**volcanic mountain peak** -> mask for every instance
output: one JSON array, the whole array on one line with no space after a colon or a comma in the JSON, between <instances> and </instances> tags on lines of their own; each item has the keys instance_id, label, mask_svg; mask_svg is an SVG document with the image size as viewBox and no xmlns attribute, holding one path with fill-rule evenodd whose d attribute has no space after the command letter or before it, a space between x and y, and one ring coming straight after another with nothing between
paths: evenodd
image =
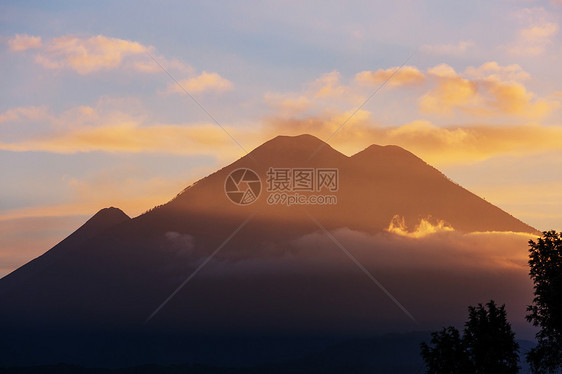
<instances>
[{"instance_id":1,"label":"volcanic mountain peak","mask_svg":"<svg viewBox=\"0 0 562 374\"><path fill-rule=\"evenodd\" d=\"M351 156L352 159L386 159L391 160L394 162L398 162L403 161L408 159L421 161L424 165L426 163L415 155L407 150L399 146L395 145L387 145L383 146L381 145L373 144L361 151Z\"/></svg>"},{"instance_id":2,"label":"volcanic mountain peak","mask_svg":"<svg viewBox=\"0 0 562 374\"><path fill-rule=\"evenodd\" d=\"M111 207L100 209L90 220L88 220L82 227L88 226L90 228L104 229L104 228L113 226L125 221L130 220L130 217L119 208Z\"/></svg>"},{"instance_id":3,"label":"volcanic mountain peak","mask_svg":"<svg viewBox=\"0 0 562 374\"><path fill-rule=\"evenodd\" d=\"M259 163L265 163L269 162L280 161L289 163L294 162L309 162L312 158L317 162L337 162L349 160L356 162L367 162L367 164L374 162L388 162L397 165L403 164L416 165L427 165L425 162L412 153L396 145L381 145L373 144L361 151L349 157L340 152L322 140L310 134L303 134L295 136L280 135L266 142L259 146L251 152L252 157Z\"/></svg>"},{"instance_id":4,"label":"volcanic mountain peak","mask_svg":"<svg viewBox=\"0 0 562 374\"><path fill-rule=\"evenodd\" d=\"M303 134L295 136L288 136L280 135L266 142L259 146L250 153L257 163L270 162L274 160L279 161L288 162L295 161L306 162L313 157L315 158L332 159L334 158L339 159L347 158L348 157L333 148L327 143L312 135L308 134Z\"/></svg>"},{"instance_id":5,"label":"volcanic mountain peak","mask_svg":"<svg viewBox=\"0 0 562 374\"><path fill-rule=\"evenodd\" d=\"M113 207L101 209L78 229L58 245L63 245L63 247L75 245L94 237L113 227L132 219L120 209Z\"/></svg>"},{"instance_id":6,"label":"volcanic mountain peak","mask_svg":"<svg viewBox=\"0 0 562 374\"><path fill-rule=\"evenodd\" d=\"M376 154L393 152L395 153L402 152L411 153L396 145L384 145L386 146L381 145L373 144L362 150L351 157L356 156L362 154Z\"/></svg>"},{"instance_id":7,"label":"volcanic mountain peak","mask_svg":"<svg viewBox=\"0 0 562 374\"><path fill-rule=\"evenodd\" d=\"M49 251L24 265L15 271L3 278L5 290L11 288L11 282L18 282L18 279L31 281L35 276L39 276L57 262L62 263L66 260L69 252L74 252L79 249L99 235L113 227L132 219L118 208L112 207L108 207L100 210L79 228L59 243ZM0 286L0 293L3 291Z\"/></svg>"},{"instance_id":8,"label":"volcanic mountain peak","mask_svg":"<svg viewBox=\"0 0 562 374\"><path fill-rule=\"evenodd\" d=\"M290 147L307 148L313 151L317 147L328 144L313 135L307 134L301 134L295 136L283 135L279 135L263 144L265 146L273 146Z\"/></svg>"},{"instance_id":9,"label":"volcanic mountain peak","mask_svg":"<svg viewBox=\"0 0 562 374\"><path fill-rule=\"evenodd\" d=\"M132 219L119 208L112 207L104 208L99 211L93 216L77 230L66 239L72 238L76 240L84 240L97 235L112 227L116 226Z\"/></svg>"}]
</instances>

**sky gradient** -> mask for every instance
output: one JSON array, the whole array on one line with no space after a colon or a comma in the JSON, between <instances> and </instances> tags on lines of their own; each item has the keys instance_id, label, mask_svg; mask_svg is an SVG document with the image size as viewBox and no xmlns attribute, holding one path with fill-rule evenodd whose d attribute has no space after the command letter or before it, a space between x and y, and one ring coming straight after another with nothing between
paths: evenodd
<instances>
[{"instance_id":1,"label":"sky gradient","mask_svg":"<svg viewBox=\"0 0 562 374\"><path fill-rule=\"evenodd\" d=\"M508 1L461 2L330 2L130 2L3 2L0 6L0 63L2 78L0 109L0 277L46 251L104 206L118 206L132 217L165 202L194 181L238 159L245 152L156 64L155 59L248 151L274 136L308 133L326 140L361 104L365 104L328 143L349 156L372 144L395 144L408 149L463 186L539 230L562 229L562 38L560 30L562 1ZM404 67L368 101L364 101L404 63Z\"/></svg>"}]
</instances>

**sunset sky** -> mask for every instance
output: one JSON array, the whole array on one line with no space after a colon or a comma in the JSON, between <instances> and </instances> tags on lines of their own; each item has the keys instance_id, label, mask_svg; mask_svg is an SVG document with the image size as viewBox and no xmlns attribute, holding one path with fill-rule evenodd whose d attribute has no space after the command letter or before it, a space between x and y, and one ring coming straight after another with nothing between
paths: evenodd
<instances>
[{"instance_id":1,"label":"sunset sky","mask_svg":"<svg viewBox=\"0 0 562 374\"><path fill-rule=\"evenodd\" d=\"M279 134L294 135L306 132L326 140L400 65L405 65L370 99L328 143L349 156L372 144L394 144L404 147L445 173L449 178L539 230L562 228L562 1L455 1L347 2L315 1L243 2L98 2L54 2L4 1L0 6L0 65L2 69L0 111L0 277L54 246L102 207L117 206L132 217L165 202L194 181L240 158L245 152L155 63L154 58L248 151Z\"/></svg>"}]
</instances>

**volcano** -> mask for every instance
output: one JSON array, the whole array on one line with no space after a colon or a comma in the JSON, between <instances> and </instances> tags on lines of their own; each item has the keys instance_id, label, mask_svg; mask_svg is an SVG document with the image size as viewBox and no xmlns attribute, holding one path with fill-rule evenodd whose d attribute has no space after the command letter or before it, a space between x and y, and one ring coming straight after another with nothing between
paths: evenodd
<instances>
[{"instance_id":1,"label":"volcano","mask_svg":"<svg viewBox=\"0 0 562 374\"><path fill-rule=\"evenodd\" d=\"M462 274L447 265L434 265L440 258L458 256L449 248L440 248L471 233L518 232L535 234L536 230L455 183L416 156L397 146L371 146L349 158L311 135L294 136L277 136L233 163L187 187L172 200L133 219L117 208L103 209L55 247L0 280L0 323L4 329L86 331L171 331L189 334L352 334L393 330L409 331L463 317L467 305L498 291L509 300L528 294L530 286L519 268L514 282L512 270ZM304 182L319 182L320 171L336 171L337 184L324 187L299 185L276 190L271 186L273 172L285 177L304 172ZM296 193L308 200L310 195L336 197L330 204L286 204L279 201ZM421 237L422 223L447 239L437 243ZM479 257L483 269L496 258L485 253ZM364 263L365 272L357 268L357 263ZM363 248L353 252L358 241Z\"/></svg>"}]
</instances>

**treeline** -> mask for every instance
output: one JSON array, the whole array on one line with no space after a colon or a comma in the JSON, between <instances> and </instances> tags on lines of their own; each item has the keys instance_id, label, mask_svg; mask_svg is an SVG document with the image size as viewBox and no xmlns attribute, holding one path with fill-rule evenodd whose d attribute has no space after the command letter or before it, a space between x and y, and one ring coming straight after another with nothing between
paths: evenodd
<instances>
[{"instance_id":1,"label":"treeline","mask_svg":"<svg viewBox=\"0 0 562 374\"><path fill-rule=\"evenodd\" d=\"M502 373L517 373L519 369L519 347L515 340L515 335L507 319L505 305L499 306L492 300L485 305L469 306L469 315L463 333L451 326L432 333L430 343L421 343L421 354L425 362L427 373L437 374ZM529 273L534 285L534 298L532 304L527 307L527 321L540 329L536 335L538 344L527 353L525 358L529 364L532 372L536 374L547 374L562 373L562 234L555 231L546 231L535 241L529 240Z\"/></svg>"}]
</instances>

